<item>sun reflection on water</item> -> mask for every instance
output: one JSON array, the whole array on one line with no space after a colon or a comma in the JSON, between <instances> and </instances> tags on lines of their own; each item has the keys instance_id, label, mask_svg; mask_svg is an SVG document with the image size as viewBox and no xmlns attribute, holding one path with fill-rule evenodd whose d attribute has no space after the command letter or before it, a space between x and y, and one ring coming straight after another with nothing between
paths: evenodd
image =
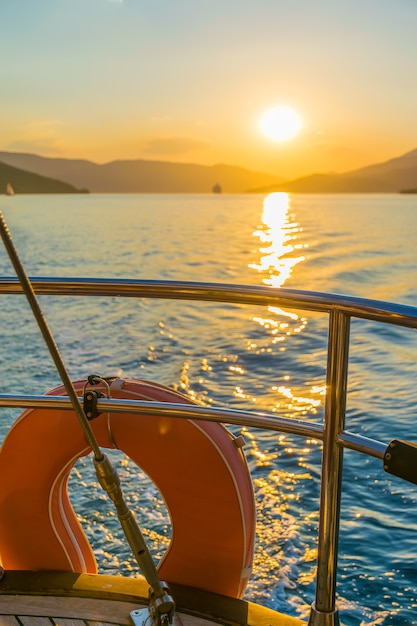
<instances>
[{"instance_id":1,"label":"sun reflection on water","mask_svg":"<svg viewBox=\"0 0 417 626\"><path fill-rule=\"evenodd\" d=\"M254 232L254 236L259 237L261 244L267 244L259 249L262 254L259 264L252 264L248 266L264 274L262 283L275 287L282 287L290 276L295 265L304 260L305 256L297 253L309 246L296 241L302 229L290 214L290 196L286 193L272 193L265 198L263 207L262 220L262 225Z\"/></svg>"},{"instance_id":2,"label":"sun reflection on water","mask_svg":"<svg viewBox=\"0 0 417 626\"><path fill-rule=\"evenodd\" d=\"M291 209L291 197L286 193L272 193L266 197L263 204L262 223L253 234L261 242L259 262L252 262L249 266L260 274L263 283L275 288L282 287L291 277L294 267L306 259L302 251L308 248L308 244L298 240L303 231ZM307 318L294 311L288 311L276 306L267 307L268 315L258 314L251 319L266 331L266 339L255 341L251 338L246 349L256 354L278 352L286 352L288 340L304 331L308 322ZM308 391L303 388L298 389L288 384L290 376L283 377L284 384L273 386L270 391L267 409L288 417L297 417L316 414L322 403L326 388L310 383ZM244 392L239 387L237 397L244 397Z\"/></svg>"},{"instance_id":3,"label":"sun reflection on water","mask_svg":"<svg viewBox=\"0 0 417 626\"><path fill-rule=\"evenodd\" d=\"M258 237L262 245L259 249L261 256L258 263L252 263L248 266L262 274L262 283L276 288L282 287L290 277L295 266L305 260L305 256L297 252L307 248L308 244L297 241L302 229L296 221L295 216L290 213L290 196L286 193L272 193L265 198L263 206L262 224L252 235ZM283 342L286 337L303 330L307 322L306 318L300 318L297 313L283 310L279 307L269 306L268 311L272 315L267 318L258 315L252 319L265 328L273 338L272 344ZM293 322L290 328L288 320Z\"/></svg>"},{"instance_id":4,"label":"sun reflection on water","mask_svg":"<svg viewBox=\"0 0 417 626\"><path fill-rule=\"evenodd\" d=\"M255 576L249 585L249 594L258 601L267 597L271 601L285 604L290 596L301 616L307 616L309 609L302 595L310 593L315 571L317 512L311 510L311 501L318 497L314 471L314 459L317 455L321 444L315 440L300 440L284 434L257 433L255 437L251 432L243 431L247 441L246 454L253 477L257 504L257 546L254 563ZM244 375L235 387L234 398L255 404L257 411L266 410L281 417L293 419L317 419L326 391L325 383L310 368L321 356L311 341L307 318L300 312L270 306L265 309L258 309L251 319L259 328L248 338L246 348L252 362L258 365L265 363L264 372L271 368L272 381L263 386L259 385L259 394L254 387L246 389ZM264 199L261 222L252 235L258 240L257 257L248 266L257 273L259 281L272 288L279 289L291 280L295 267L306 260L307 243L302 242L302 230L291 207L291 197L285 193L272 193Z\"/></svg>"}]
</instances>

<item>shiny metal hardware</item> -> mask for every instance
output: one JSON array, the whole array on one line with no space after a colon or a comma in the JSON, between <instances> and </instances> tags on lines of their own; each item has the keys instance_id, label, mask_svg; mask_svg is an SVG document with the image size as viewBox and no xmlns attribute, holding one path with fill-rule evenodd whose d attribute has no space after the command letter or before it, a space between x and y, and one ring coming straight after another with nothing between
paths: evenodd
<instances>
[{"instance_id":1,"label":"shiny metal hardware","mask_svg":"<svg viewBox=\"0 0 417 626\"><path fill-rule=\"evenodd\" d=\"M34 290L39 295L83 296L150 298L247 304L259 306L278 305L282 307L327 313L336 310L342 311L352 317L366 319L417 329L417 311L416 307L336 294L320 293L301 290L232 284L158 280L87 278L30 277ZM0 294L22 294L23 290L17 278L2 276L0 280Z\"/></svg>"},{"instance_id":2,"label":"shiny metal hardware","mask_svg":"<svg viewBox=\"0 0 417 626\"><path fill-rule=\"evenodd\" d=\"M309 619L308 626L340 626L339 614L338 610L334 610L329 613L322 612L317 610L315 602L312 604L311 610Z\"/></svg>"},{"instance_id":3,"label":"shiny metal hardware","mask_svg":"<svg viewBox=\"0 0 417 626\"><path fill-rule=\"evenodd\" d=\"M107 394L107 398L111 398L110 391L110 387L107 381L108 379L100 377L99 375L89 375L83 387L83 404L84 412L88 420L91 421L100 415L98 408L97 402L99 398L104 396L103 392L93 389L86 389L89 387L101 384L106 388Z\"/></svg>"},{"instance_id":4,"label":"shiny metal hardware","mask_svg":"<svg viewBox=\"0 0 417 626\"><path fill-rule=\"evenodd\" d=\"M331 311L329 323L327 378L326 384L328 389L325 406L320 505L320 511L318 537L318 548L315 601L310 614L316 616L312 624L323 626L336 626L336 621L323 621L324 617L317 621L319 615L337 614L336 607L336 583L342 478L343 449L338 443L338 438L344 427L347 387L350 317L341 311Z\"/></svg>"},{"instance_id":5,"label":"shiny metal hardware","mask_svg":"<svg viewBox=\"0 0 417 626\"><path fill-rule=\"evenodd\" d=\"M135 610L130 613L130 616L133 622L134 626L152 626L151 616L150 612L148 608L144 608Z\"/></svg>"},{"instance_id":6,"label":"shiny metal hardware","mask_svg":"<svg viewBox=\"0 0 417 626\"><path fill-rule=\"evenodd\" d=\"M172 616L172 621L154 621L159 618L157 618L151 608L143 608L132 611L130 615L133 625L134 626L163 626L167 625L172 624L172 626L182 626L182 622L180 617L177 613Z\"/></svg>"}]
</instances>

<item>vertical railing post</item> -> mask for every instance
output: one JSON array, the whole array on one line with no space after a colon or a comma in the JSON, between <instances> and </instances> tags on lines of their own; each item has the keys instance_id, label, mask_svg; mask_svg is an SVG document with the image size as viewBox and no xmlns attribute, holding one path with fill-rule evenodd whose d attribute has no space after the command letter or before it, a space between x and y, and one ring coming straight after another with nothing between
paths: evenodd
<instances>
[{"instance_id":1,"label":"vertical railing post","mask_svg":"<svg viewBox=\"0 0 417 626\"><path fill-rule=\"evenodd\" d=\"M338 549L342 473L343 449L337 442L338 435L344 429L346 402L349 347L350 317L338 310L331 310L329 324L327 378L326 382L327 388L325 408L320 508L316 588L316 597L311 609L309 626L336 626L340 624L338 611L336 607L336 584Z\"/></svg>"}]
</instances>

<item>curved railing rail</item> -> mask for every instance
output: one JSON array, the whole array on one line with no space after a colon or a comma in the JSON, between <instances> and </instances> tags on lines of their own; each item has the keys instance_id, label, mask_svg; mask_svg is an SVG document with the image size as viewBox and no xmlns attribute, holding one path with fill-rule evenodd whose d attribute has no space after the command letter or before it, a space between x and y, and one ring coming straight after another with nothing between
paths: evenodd
<instances>
[{"instance_id":1,"label":"curved railing rail","mask_svg":"<svg viewBox=\"0 0 417 626\"><path fill-rule=\"evenodd\" d=\"M146 401L97 398L97 411L102 412L117 412L143 414L159 416L163 412L168 418L202 420L230 424L247 427L265 429L275 432L285 433L322 440L324 436L324 428L322 424L250 411L192 405L187 405L154 401L150 402ZM9 408L73 410L73 405L68 397L36 395L0 394L0 408ZM346 431L341 431L339 438L339 444L346 448L360 452L378 459L382 460L387 447L385 443ZM83 403L83 397L78 398Z\"/></svg>"},{"instance_id":2,"label":"curved railing rail","mask_svg":"<svg viewBox=\"0 0 417 626\"><path fill-rule=\"evenodd\" d=\"M345 421L350 325L352 317L417 329L417 307L408 306L346 296L278 288L211 283L153 280L56 278L30 278L37 295L123 297L188 300L268 306L270 305L325 313L329 315L325 411L323 424L319 424L253 412L164 403L102 399L98 401L100 410L164 414L174 418L187 416L193 419L203 419L272 430L321 439L323 443L316 593L309 621L309 626L337 626L339 619L336 603L336 578L338 547L343 456L343 448L352 449L383 460L388 444L364 437L345 430ZM72 409L72 405L67 398L7 395L0 396L0 407L47 408L58 408ZM0 277L0 294L22 294L23 290L17 278Z\"/></svg>"},{"instance_id":3,"label":"curved railing rail","mask_svg":"<svg viewBox=\"0 0 417 626\"><path fill-rule=\"evenodd\" d=\"M90 278L30 277L31 284L38 295L50 295L120 297L211 301L227 303L259 305L270 305L277 304L297 309L322 312L338 311L349 316L414 328L417 328L417 307L349 296L282 288L275 289L268 287L232 284L179 281L124 279ZM16 277L0 277L0 294L23 294L23 289Z\"/></svg>"}]
</instances>

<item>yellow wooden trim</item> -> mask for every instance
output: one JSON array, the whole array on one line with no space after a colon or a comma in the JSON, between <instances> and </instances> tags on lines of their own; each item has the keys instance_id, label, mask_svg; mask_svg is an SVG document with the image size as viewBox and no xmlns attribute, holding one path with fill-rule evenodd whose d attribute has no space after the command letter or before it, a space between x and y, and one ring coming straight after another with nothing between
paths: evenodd
<instances>
[{"instance_id":1,"label":"yellow wooden trim","mask_svg":"<svg viewBox=\"0 0 417 626\"><path fill-rule=\"evenodd\" d=\"M59 596L69 600L76 598L107 600L118 603L129 603L132 608L124 606L124 613L147 604L148 585L143 578L127 578L119 576L84 574L77 574L66 572L29 572L7 571L0 583L0 596L15 594L21 596ZM236 626L302 626L306 623L297 618L287 616L256 604L200 590L170 584L171 591L180 612L227 625ZM61 614L60 617L72 617L68 614ZM107 619L111 622L110 616L106 615ZM6 614L7 610L0 613Z\"/></svg>"}]
</instances>

